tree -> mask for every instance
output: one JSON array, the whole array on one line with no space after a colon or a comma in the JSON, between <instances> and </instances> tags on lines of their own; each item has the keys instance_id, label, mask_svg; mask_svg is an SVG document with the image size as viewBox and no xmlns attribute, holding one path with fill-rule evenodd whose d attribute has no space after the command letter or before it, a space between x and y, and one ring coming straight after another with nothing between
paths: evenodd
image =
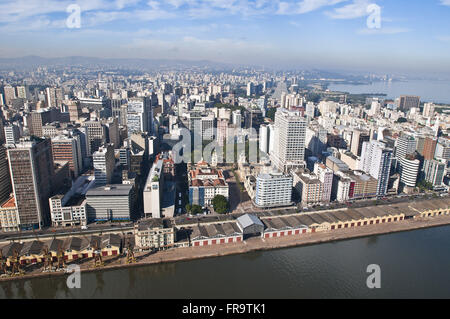
<instances>
[{"instance_id":1,"label":"tree","mask_svg":"<svg viewBox=\"0 0 450 319\"><path fill-rule=\"evenodd\" d=\"M201 206L197 205L192 205L191 211L193 215L195 215L202 214L203 212L203 210Z\"/></svg>"},{"instance_id":2,"label":"tree","mask_svg":"<svg viewBox=\"0 0 450 319\"><path fill-rule=\"evenodd\" d=\"M222 195L217 195L213 198L212 203L215 211L220 214L224 214L228 212L229 210L229 204L226 198Z\"/></svg>"},{"instance_id":3,"label":"tree","mask_svg":"<svg viewBox=\"0 0 450 319\"><path fill-rule=\"evenodd\" d=\"M277 108L270 108L267 110L266 117L272 119L270 120L275 121L275 114L277 110Z\"/></svg>"},{"instance_id":4,"label":"tree","mask_svg":"<svg viewBox=\"0 0 450 319\"><path fill-rule=\"evenodd\" d=\"M407 119L402 117L400 117L397 121L397 123L406 123L407 121Z\"/></svg>"},{"instance_id":5,"label":"tree","mask_svg":"<svg viewBox=\"0 0 450 319\"><path fill-rule=\"evenodd\" d=\"M192 206L190 204L186 204L185 208L188 213L191 213L192 209Z\"/></svg>"}]
</instances>

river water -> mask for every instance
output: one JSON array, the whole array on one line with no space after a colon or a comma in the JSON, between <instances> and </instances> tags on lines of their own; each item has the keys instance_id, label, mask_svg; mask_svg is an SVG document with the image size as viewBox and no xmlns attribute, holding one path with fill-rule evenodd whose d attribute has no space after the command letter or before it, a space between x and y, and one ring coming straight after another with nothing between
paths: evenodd
<instances>
[{"instance_id":1,"label":"river water","mask_svg":"<svg viewBox=\"0 0 450 319\"><path fill-rule=\"evenodd\" d=\"M323 244L222 257L107 271L94 273L82 274L81 289L67 289L65 277L42 278L5 283L0 283L0 298L193 298L367 298L450 298L450 226L356 239ZM369 264L378 264L381 269L381 289L367 289L366 280L369 275L366 271Z\"/></svg>"},{"instance_id":2,"label":"river water","mask_svg":"<svg viewBox=\"0 0 450 319\"><path fill-rule=\"evenodd\" d=\"M382 93L387 94L387 98L394 99L399 97L402 95L413 95L420 96L422 101L438 103L450 103L450 81L424 80L412 80L410 81L376 82L366 85L330 84L329 89L333 91L337 91L348 92L352 94L375 93Z\"/></svg>"}]
</instances>

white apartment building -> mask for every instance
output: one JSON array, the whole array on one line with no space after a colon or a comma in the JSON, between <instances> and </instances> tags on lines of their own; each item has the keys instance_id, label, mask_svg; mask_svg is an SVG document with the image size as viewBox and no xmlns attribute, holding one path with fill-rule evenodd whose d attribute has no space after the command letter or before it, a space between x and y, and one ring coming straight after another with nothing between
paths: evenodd
<instances>
[{"instance_id":1,"label":"white apartment building","mask_svg":"<svg viewBox=\"0 0 450 319\"><path fill-rule=\"evenodd\" d=\"M293 178L289 175L285 175L281 173L272 173L268 174L259 174L256 180L256 188L255 205L259 207L268 207L287 206L292 203L292 192Z\"/></svg>"},{"instance_id":2,"label":"white apartment building","mask_svg":"<svg viewBox=\"0 0 450 319\"><path fill-rule=\"evenodd\" d=\"M306 130L306 119L301 116L300 112L285 110L287 109L279 108L275 115L275 131L274 150L271 157L274 165L279 171L286 172L291 168L300 167L305 167L304 163Z\"/></svg>"}]
</instances>

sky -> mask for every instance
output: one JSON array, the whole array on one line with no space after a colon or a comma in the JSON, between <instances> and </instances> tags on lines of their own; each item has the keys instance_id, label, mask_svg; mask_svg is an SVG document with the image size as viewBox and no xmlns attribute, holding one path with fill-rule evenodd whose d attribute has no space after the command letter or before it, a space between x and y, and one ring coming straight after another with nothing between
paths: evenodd
<instances>
[{"instance_id":1,"label":"sky","mask_svg":"<svg viewBox=\"0 0 450 319\"><path fill-rule=\"evenodd\" d=\"M261 65L269 67L316 68L335 70L350 70L392 74L398 72L425 74L430 73L450 74L450 0L176 0L0 0L0 57L16 57L32 55L47 57L80 56L116 58L133 58L207 60L227 63ZM74 4L80 7L80 25L77 29L73 13L67 9Z\"/></svg>"}]
</instances>

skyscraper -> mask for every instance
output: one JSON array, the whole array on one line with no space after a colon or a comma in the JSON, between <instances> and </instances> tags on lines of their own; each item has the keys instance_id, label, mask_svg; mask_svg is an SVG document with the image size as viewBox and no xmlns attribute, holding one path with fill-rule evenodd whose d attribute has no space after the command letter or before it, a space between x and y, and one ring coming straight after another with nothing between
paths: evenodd
<instances>
[{"instance_id":1,"label":"skyscraper","mask_svg":"<svg viewBox=\"0 0 450 319\"><path fill-rule=\"evenodd\" d=\"M275 135L274 150L272 160L275 167L282 172L286 172L291 168L304 167L305 144L306 132L306 119L297 111L289 111L280 107L275 115Z\"/></svg>"},{"instance_id":2,"label":"skyscraper","mask_svg":"<svg viewBox=\"0 0 450 319\"><path fill-rule=\"evenodd\" d=\"M104 186L111 183L113 175L115 164L114 149L111 144L107 144L107 145L100 147L98 151L93 154L93 162L95 178L95 182L96 186Z\"/></svg>"},{"instance_id":3,"label":"skyscraper","mask_svg":"<svg viewBox=\"0 0 450 319\"><path fill-rule=\"evenodd\" d=\"M374 178L378 180L377 191L377 196L383 196L387 193L390 174L390 171L393 153L392 149L387 148L383 142L377 141L373 141L369 142L364 142L363 144L360 165L360 169Z\"/></svg>"},{"instance_id":4,"label":"skyscraper","mask_svg":"<svg viewBox=\"0 0 450 319\"><path fill-rule=\"evenodd\" d=\"M366 132L363 131L359 129L354 129L353 132L351 142L351 151L354 155L359 156L361 156L362 148L364 142L369 142L370 140L370 135Z\"/></svg>"},{"instance_id":5,"label":"skyscraper","mask_svg":"<svg viewBox=\"0 0 450 319\"><path fill-rule=\"evenodd\" d=\"M434 186L439 186L443 184L443 181L445 173L445 168L446 168L445 164L435 160L425 160L423 169L424 175L426 181L431 183Z\"/></svg>"},{"instance_id":6,"label":"skyscraper","mask_svg":"<svg viewBox=\"0 0 450 319\"><path fill-rule=\"evenodd\" d=\"M133 98L128 100L127 117L127 122L128 134L129 138L133 133L142 133L146 132L151 134L153 125L153 113L151 105L151 99L148 97L142 97L138 98Z\"/></svg>"},{"instance_id":7,"label":"skyscraper","mask_svg":"<svg viewBox=\"0 0 450 319\"><path fill-rule=\"evenodd\" d=\"M401 95L399 99L399 110L403 111L407 111L411 109L412 108L419 108L420 106L420 97L418 96Z\"/></svg>"},{"instance_id":8,"label":"skyscraper","mask_svg":"<svg viewBox=\"0 0 450 319\"><path fill-rule=\"evenodd\" d=\"M71 172L72 178L77 178L81 172L83 167L80 137L76 135L73 137L63 136L59 136L52 139L52 144L53 158L55 162L64 161L69 162L69 167Z\"/></svg>"},{"instance_id":9,"label":"skyscraper","mask_svg":"<svg viewBox=\"0 0 450 319\"><path fill-rule=\"evenodd\" d=\"M2 145L0 145L0 204L1 204L6 200L8 199L12 190L9 169L7 154L7 149Z\"/></svg>"},{"instance_id":10,"label":"skyscraper","mask_svg":"<svg viewBox=\"0 0 450 319\"><path fill-rule=\"evenodd\" d=\"M31 138L15 145L15 148L8 149L8 156L13 190L19 215L20 225L20 229L31 229L40 228L50 222L50 214L48 198L51 196L54 173L54 165L50 139Z\"/></svg>"}]
</instances>

